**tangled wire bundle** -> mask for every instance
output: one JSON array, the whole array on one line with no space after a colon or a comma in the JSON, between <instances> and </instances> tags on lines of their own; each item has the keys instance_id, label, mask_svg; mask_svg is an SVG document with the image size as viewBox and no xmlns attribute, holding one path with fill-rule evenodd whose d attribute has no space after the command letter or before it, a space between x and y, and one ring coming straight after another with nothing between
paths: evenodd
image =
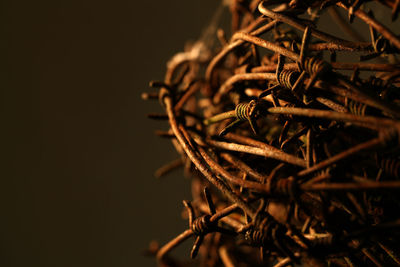
<instances>
[{"instance_id":1,"label":"tangled wire bundle","mask_svg":"<svg viewBox=\"0 0 400 267\"><path fill-rule=\"evenodd\" d=\"M232 0L229 4L232 16L232 37L228 42L222 29L208 31L189 51L176 54L169 63L164 82L152 82L151 87L160 88L158 92L142 94L144 99L159 99L167 114L149 114L151 118L168 119L170 131L156 131L159 136L170 138L182 157L157 171L156 175L161 176L173 169L183 166L186 175L191 178L193 201L183 201L188 213L189 228L162 247L154 246L150 249L162 266L178 266L183 265L168 252L193 235L195 240L191 254L202 266L293 266L299 264L307 266L400 266L399 250L400 246L400 180L400 121L400 65L398 60L400 40L391 30L375 18L370 8L370 3L392 14L392 25L396 23L400 7L400 0L361 1L357 0L339 1L335 0L315 1L298 0L284 1ZM351 40L345 40L320 30L318 20L324 15L332 17ZM365 42L351 23L356 18L367 25L371 41ZM336 58L347 52L359 56L358 62L337 62ZM209 45L211 39L218 39L221 44L214 47ZM342 8L349 15L348 20L341 16Z\"/></svg>"}]
</instances>

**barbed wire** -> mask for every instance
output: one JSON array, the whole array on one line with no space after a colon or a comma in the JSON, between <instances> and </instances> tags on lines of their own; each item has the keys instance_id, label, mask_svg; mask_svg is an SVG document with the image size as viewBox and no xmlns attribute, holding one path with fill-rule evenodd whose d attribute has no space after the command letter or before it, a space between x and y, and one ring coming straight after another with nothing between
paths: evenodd
<instances>
[{"instance_id":1,"label":"barbed wire","mask_svg":"<svg viewBox=\"0 0 400 267\"><path fill-rule=\"evenodd\" d=\"M313 266L400 266L400 215L399 144L400 132L400 65L399 61L400 39L391 29L398 29L381 24L369 9L370 2L380 7L389 7L392 11L390 15L396 24L400 1L389 0L373 1L302 1L298 0L286 1L232 0L222 3L208 29L189 52L178 53L169 63L164 81L150 84L159 91L142 94L145 100L158 99L165 110L166 114L150 114L150 118L167 120L171 130L156 133L173 141L180 158L156 172L158 177L183 166L192 183L193 200L184 202L189 218L189 228L162 247L152 245L152 254L156 255L160 266L179 265L179 261L168 255L170 251L191 236L197 237L190 256L199 258L198 263L203 266L256 266L260 265L291 266L298 264ZM330 15L353 40L361 40L361 33L350 24L356 18L368 25L371 36L371 42L345 40L320 29L320 18ZM225 32L217 27L224 6L228 6L232 16L232 38L226 41ZM339 62L336 55L350 51L361 56L361 60L379 60L379 62ZM343 11L348 12L348 23L341 15ZM216 39L220 40L219 46L213 44ZM266 34L275 30L275 35Z\"/></svg>"}]
</instances>

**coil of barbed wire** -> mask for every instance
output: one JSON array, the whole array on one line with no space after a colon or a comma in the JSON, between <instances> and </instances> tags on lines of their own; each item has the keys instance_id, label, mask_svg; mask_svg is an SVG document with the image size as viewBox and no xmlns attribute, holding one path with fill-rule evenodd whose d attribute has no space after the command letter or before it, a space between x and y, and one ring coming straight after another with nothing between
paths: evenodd
<instances>
[{"instance_id":1,"label":"coil of barbed wire","mask_svg":"<svg viewBox=\"0 0 400 267\"><path fill-rule=\"evenodd\" d=\"M160 266L182 266L183 262L174 256L173 249L192 236L196 238L191 253L192 263L207 266L400 266L400 179L400 92L400 41L397 17L400 9L400 0L364 1L316 1L290 0L284 1L233 0L222 1L218 14L227 6L230 13L231 30L219 28L218 20L213 19L205 34L186 51L178 53L168 63L164 81L152 82L150 86L159 90L142 95L145 100L158 99L165 110L165 114L151 114L149 118L166 120L169 130L155 133L171 140L179 155L176 160L161 167L156 177L163 176L176 169L183 168L185 176L191 181L192 201L184 201L190 226L165 244L152 249L150 254L155 255ZM340 30L340 34L323 24L330 19ZM391 18L390 22L377 15L377 10Z\"/></svg>"}]
</instances>

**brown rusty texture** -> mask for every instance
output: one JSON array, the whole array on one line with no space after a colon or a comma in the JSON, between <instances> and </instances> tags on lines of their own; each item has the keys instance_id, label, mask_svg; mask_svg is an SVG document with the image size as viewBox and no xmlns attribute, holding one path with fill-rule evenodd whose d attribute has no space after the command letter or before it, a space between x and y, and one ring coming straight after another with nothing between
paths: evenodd
<instances>
[{"instance_id":1,"label":"brown rusty texture","mask_svg":"<svg viewBox=\"0 0 400 267\"><path fill-rule=\"evenodd\" d=\"M300 0L282 1L232 0L224 2L231 14L231 38L227 40L227 35L214 21L204 35L188 49L176 55L168 62L165 81L152 81L149 85L159 91L142 94L145 100L158 99L165 110L164 114L149 114L149 118L169 121L170 130L155 132L161 137L171 140L179 154L179 158L156 171L156 176L160 177L180 167L192 182L192 201L183 201L189 227L166 244L160 245L153 242L147 253L155 256L160 266L181 266L187 264L208 266L400 266L400 158L400 87L400 66L399 62L400 38L394 31L398 32L400 0L360 1L316 1ZM347 36L348 41L321 30L319 22L322 16L330 16ZM193 248L185 261L178 260L169 252L190 237L195 237ZM392 21L392 25L383 25L375 16L370 4L381 9ZM352 24L353 20L364 23L369 32L363 33ZM335 60L348 58L349 53L358 59L343 62ZM363 36L370 36L368 40L363 40Z\"/></svg>"}]
</instances>

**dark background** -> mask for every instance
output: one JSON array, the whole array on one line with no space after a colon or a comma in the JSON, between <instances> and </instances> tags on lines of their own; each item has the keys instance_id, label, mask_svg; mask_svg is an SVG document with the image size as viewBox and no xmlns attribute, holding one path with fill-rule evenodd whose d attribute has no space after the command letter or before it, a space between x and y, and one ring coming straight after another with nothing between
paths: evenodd
<instances>
[{"instance_id":1,"label":"dark background","mask_svg":"<svg viewBox=\"0 0 400 267\"><path fill-rule=\"evenodd\" d=\"M154 169L178 156L170 143L153 135L155 128L167 129L167 123L147 120L145 113L162 110L157 102L145 102L140 99L141 92L150 91L148 81L163 79L167 60L175 53L183 49L186 40L198 38L220 1L210 0L136 1L132 0L100 1L8 1L0 2L1 34L0 38L1 62L1 158L0 211L0 266L155 266L155 260L142 257L141 253L154 238L163 244L187 227L187 222L181 219L182 199L190 199L189 185L180 171L159 181L153 176Z\"/></svg>"}]
</instances>

